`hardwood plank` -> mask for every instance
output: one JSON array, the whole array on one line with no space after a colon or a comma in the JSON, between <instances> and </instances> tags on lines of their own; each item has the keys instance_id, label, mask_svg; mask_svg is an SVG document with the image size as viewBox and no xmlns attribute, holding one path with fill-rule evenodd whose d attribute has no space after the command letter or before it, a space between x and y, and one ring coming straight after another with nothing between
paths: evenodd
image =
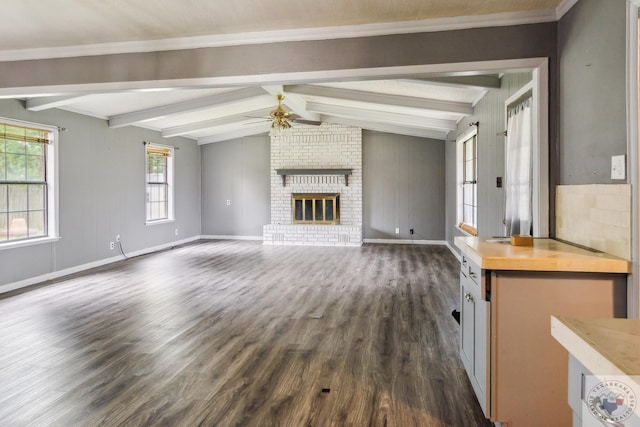
<instances>
[{"instance_id":1,"label":"hardwood plank","mask_svg":"<svg viewBox=\"0 0 640 427\"><path fill-rule=\"evenodd\" d=\"M434 246L394 245L365 245L360 248L265 246L256 242L206 241L102 267L24 292L14 292L0 297L0 424L17 425L68 425L275 426L491 426L483 416L458 357L458 326L449 314L458 304L458 264L447 248Z\"/></svg>"}]
</instances>

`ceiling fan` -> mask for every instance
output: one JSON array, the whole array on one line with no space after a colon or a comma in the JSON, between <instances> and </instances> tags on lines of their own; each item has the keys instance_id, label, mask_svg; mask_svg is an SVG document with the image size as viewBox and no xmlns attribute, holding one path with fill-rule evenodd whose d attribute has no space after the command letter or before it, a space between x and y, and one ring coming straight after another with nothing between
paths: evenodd
<instances>
[{"instance_id":1,"label":"ceiling fan","mask_svg":"<svg viewBox=\"0 0 640 427\"><path fill-rule=\"evenodd\" d=\"M323 122L305 119L298 115L285 110L282 106L282 102L285 97L282 93L277 95L278 104L277 108L273 110L269 113L269 118L271 121L271 128L275 130L285 130L291 128L293 123L310 125L315 126L319 126Z\"/></svg>"}]
</instances>

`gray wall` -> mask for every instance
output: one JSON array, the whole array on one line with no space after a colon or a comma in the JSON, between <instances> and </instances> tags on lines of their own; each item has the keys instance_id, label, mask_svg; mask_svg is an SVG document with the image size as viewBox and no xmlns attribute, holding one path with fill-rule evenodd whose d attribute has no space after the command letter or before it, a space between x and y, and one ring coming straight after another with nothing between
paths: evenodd
<instances>
[{"instance_id":1,"label":"gray wall","mask_svg":"<svg viewBox=\"0 0 640 427\"><path fill-rule=\"evenodd\" d=\"M409 228L415 229L414 239L444 240L444 142L440 141L382 133L363 131L363 237L375 239L390 238L410 239ZM268 136L254 136L202 146L202 235L262 236L262 225L270 223L270 145ZM395 235L395 227L401 227L401 235ZM231 200L231 206L226 206L226 200Z\"/></svg>"},{"instance_id":2,"label":"gray wall","mask_svg":"<svg viewBox=\"0 0 640 427\"><path fill-rule=\"evenodd\" d=\"M559 162L559 184L611 183L610 174L610 159L612 155L627 154L626 129L626 75L625 71L626 51L626 2L622 0L581 0L560 20L558 28L558 40L560 89Z\"/></svg>"},{"instance_id":3,"label":"gray wall","mask_svg":"<svg viewBox=\"0 0 640 427\"><path fill-rule=\"evenodd\" d=\"M446 239L452 245L454 236L463 235L456 226L456 138L462 133L469 129L469 123L479 122L477 143L478 147L478 234L482 236L500 236L504 234L504 227L502 222L504 218L504 188L496 188L496 177L504 177L505 163L505 138L495 134L505 130L505 101L532 79L531 73L504 74L501 80L501 89L489 91L475 107L473 115L462 120L459 124L457 130L450 133L446 146Z\"/></svg>"},{"instance_id":4,"label":"gray wall","mask_svg":"<svg viewBox=\"0 0 640 427\"><path fill-rule=\"evenodd\" d=\"M445 195L445 145L444 141L366 131L363 131L363 234L365 239L410 239L409 229L414 228L413 238L419 240L445 240L445 211L444 207ZM395 227L400 227L400 235L395 234Z\"/></svg>"},{"instance_id":5,"label":"gray wall","mask_svg":"<svg viewBox=\"0 0 640 427\"><path fill-rule=\"evenodd\" d=\"M262 135L203 145L201 149L202 179L202 235L262 236L262 226L270 223L270 139L268 135ZM231 205L226 205L227 200L231 201Z\"/></svg>"},{"instance_id":6,"label":"gray wall","mask_svg":"<svg viewBox=\"0 0 640 427\"><path fill-rule=\"evenodd\" d=\"M53 272L103 260L118 255L118 250L109 250L109 242L114 240L117 233L121 235L124 249L129 252L143 250L200 234L200 191L199 148L193 141L182 138L162 139L158 132L132 127L109 130L106 121L55 109L42 112L27 112L19 100L0 100L0 117L22 120L67 128L66 132L60 132L58 152L59 158L59 230L61 238L58 242L0 250L0 286ZM145 226L145 189L143 140L179 147L175 152L175 222L150 226ZM180 231L177 238L174 232L176 228Z\"/></svg>"}]
</instances>

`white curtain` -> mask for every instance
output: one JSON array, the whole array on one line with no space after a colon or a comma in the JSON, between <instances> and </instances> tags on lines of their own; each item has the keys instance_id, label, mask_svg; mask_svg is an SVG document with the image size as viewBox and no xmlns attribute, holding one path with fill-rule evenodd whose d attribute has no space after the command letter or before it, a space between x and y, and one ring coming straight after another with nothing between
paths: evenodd
<instances>
[{"instance_id":1,"label":"white curtain","mask_svg":"<svg viewBox=\"0 0 640 427\"><path fill-rule=\"evenodd\" d=\"M507 236L514 235L530 235L532 231L532 148L533 142L531 97L508 109L506 160L506 175L505 179L506 207L505 218Z\"/></svg>"}]
</instances>

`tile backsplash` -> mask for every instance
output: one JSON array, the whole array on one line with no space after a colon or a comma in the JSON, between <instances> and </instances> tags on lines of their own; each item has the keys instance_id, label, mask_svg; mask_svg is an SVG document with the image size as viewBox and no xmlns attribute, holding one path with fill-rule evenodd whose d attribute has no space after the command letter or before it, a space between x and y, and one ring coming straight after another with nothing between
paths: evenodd
<instances>
[{"instance_id":1,"label":"tile backsplash","mask_svg":"<svg viewBox=\"0 0 640 427\"><path fill-rule=\"evenodd\" d=\"M631 255L631 186L627 184L593 184L589 185L561 185L556 187L556 238L601 251L629 260Z\"/></svg>"}]
</instances>

